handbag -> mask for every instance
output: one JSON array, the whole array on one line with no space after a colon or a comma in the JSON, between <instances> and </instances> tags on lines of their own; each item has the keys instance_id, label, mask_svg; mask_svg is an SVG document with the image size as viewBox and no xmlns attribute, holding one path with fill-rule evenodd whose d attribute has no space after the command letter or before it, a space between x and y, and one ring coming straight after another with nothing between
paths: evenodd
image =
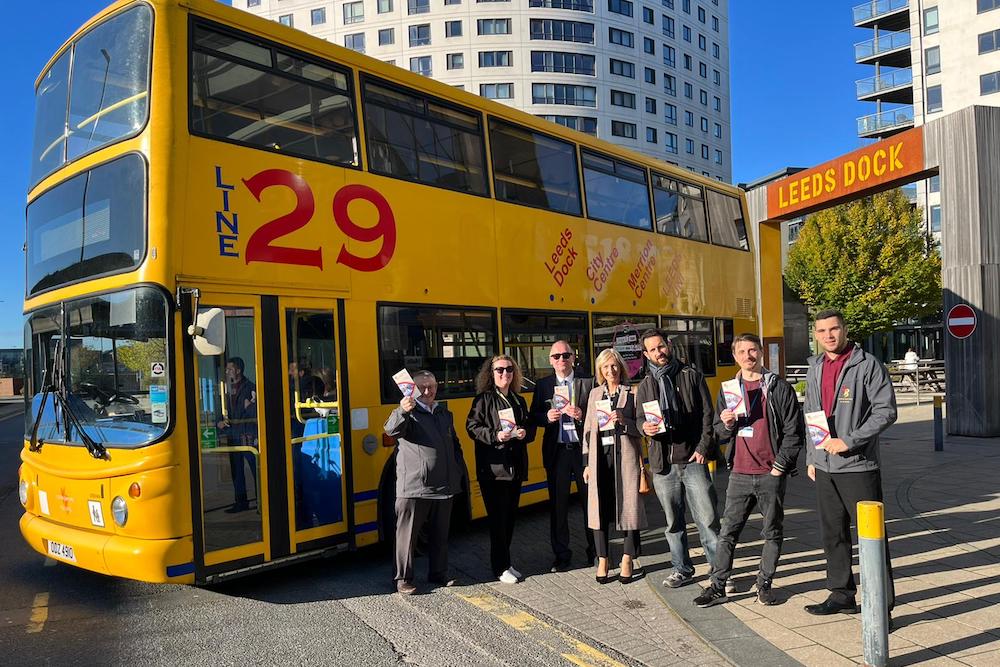
<instances>
[{"instance_id":1,"label":"handbag","mask_svg":"<svg viewBox=\"0 0 1000 667\"><path fill-rule=\"evenodd\" d=\"M639 484L639 495L647 495L652 491L647 469L644 464L641 469Z\"/></svg>"}]
</instances>

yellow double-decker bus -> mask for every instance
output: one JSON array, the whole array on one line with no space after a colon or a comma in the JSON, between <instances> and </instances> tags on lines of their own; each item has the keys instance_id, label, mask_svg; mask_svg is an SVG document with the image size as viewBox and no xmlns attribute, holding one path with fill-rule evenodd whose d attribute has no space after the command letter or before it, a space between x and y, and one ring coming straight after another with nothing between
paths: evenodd
<instances>
[{"instance_id":1,"label":"yellow double-decker bus","mask_svg":"<svg viewBox=\"0 0 1000 667\"><path fill-rule=\"evenodd\" d=\"M530 383L548 371L548 347L558 337L575 344L585 369L599 349L614 345L640 374L639 332L657 326L672 335L677 353L702 369L714 385L736 371L728 347L735 331L760 331L776 355L781 343L780 295L755 276L776 276L779 254L775 230L747 236L745 201L738 190L222 5L212 0L118 1L85 25L55 54L39 77L26 233L26 424L19 483L23 538L43 555L93 571L153 582L205 582L392 537L395 445L380 428L400 396L391 376L401 369L432 369L463 437L469 470L474 471L464 425L480 363L501 350L517 355ZM547 498L538 440L531 448L531 473L522 493L526 505ZM461 519L483 516L481 496L474 478L456 506Z\"/></svg>"}]
</instances>

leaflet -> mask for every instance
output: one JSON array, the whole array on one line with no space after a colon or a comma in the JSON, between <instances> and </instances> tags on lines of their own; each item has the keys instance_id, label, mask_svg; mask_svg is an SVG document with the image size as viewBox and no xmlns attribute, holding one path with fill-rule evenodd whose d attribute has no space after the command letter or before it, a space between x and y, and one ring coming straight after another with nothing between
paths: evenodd
<instances>
[{"instance_id":1,"label":"leaflet","mask_svg":"<svg viewBox=\"0 0 1000 667\"><path fill-rule=\"evenodd\" d=\"M498 411L501 431L507 433L514 431L517 428L516 419L512 408L505 408Z\"/></svg>"},{"instance_id":2,"label":"leaflet","mask_svg":"<svg viewBox=\"0 0 1000 667\"><path fill-rule=\"evenodd\" d=\"M564 414L570 405L570 388L567 386L555 386L551 406Z\"/></svg>"},{"instance_id":3,"label":"leaflet","mask_svg":"<svg viewBox=\"0 0 1000 667\"><path fill-rule=\"evenodd\" d=\"M611 430L611 428L606 428L611 417L611 413L612 409L610 400L604 399L595 401L595 408L597 421L599 430Z\"/></svg>"},{"instance_id":4,"label":"leaflet","mask_svg":"<svg viewBox=\"0 0 1000 667\"><path fill-rule=\"evenodd\" d=\"M721 385L727 408L732 411L737 416L745 416L747 413L746 404L743 393L742 388L738 379L723 381Z\"/></svg>"},{"instance_id":5,"label":"leaflet","mask_svg":"<svg viewBox=\"0 0 1000 667\"><path fill-rule=\"evenodd\" d=\"M830 431L827 417L823 411L805 413L805 418L807 430L812 443L816 449L822 449L823 445L830 437Z\"/></svg>"},{"instance_id":6,"label":"leaflet","mask_svg":"<svg viewBox=\"0 0 1000 667\"><path fill-rule=\"evenodd\" d=\"M392 376L393 381L394 381L404 397L410 397L414 395L415 391L415 384L409 372L405 368Z\"/></svg>"},{"instance_id":7,"label":"leaflet","mask_svg":"<svg viewBox=\"0 0 1000 667\"><path fill-rule=\"evenodd\" d=\"M658 401L647 401L642 404L646 422L651 423L657 426L657 433L662 433L666 432L666 428L661 410Z\"/></svg>"}]
</instances>

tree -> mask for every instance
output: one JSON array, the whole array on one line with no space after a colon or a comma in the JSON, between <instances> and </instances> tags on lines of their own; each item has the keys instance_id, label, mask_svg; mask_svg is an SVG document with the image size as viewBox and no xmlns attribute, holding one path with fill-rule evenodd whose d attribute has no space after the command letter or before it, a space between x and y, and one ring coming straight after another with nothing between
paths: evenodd
<instances>
[{"instance_id":1,"label":"tree","mask_svg":"<svg viewBox=\"0 0 1000 667\"><path fill-rule=\"evenodd\" d=\"M856 339L890 329L898 321L939 312L942 306L941 279L941 259L937 250L926 251L926 239L921 230L921 211L911 205L900 189L890 191L824 210L808 217L796 242L789 252L785 275L788 285L798 293L813 315L823 309L836 308L844 313L849 330Z\"/></svg>"}]
</instances>

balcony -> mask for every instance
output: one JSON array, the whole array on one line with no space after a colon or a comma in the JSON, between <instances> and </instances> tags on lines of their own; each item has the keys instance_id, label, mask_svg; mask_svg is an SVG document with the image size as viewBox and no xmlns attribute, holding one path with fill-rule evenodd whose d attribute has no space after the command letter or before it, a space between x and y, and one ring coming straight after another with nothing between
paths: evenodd
<instances>
[{"instance_id":1,"label":"balcony","mask_svg":"<svg viewBox=\"0 0 1000 667\"><path fill-rule=\"evenodd\" d=\"M887 70L874 77L863 79L856 82L857 97L859 101L873 101L877 99L886 102L894 104L913 104L912 71L909 67L904 69Z\"/></svg>"},{"instance_id":2,"label":"balcony","mask_svg":"<svg viewBox=\"0 0 1000 667\"><path fill-rule=\"evenodd\" d=\"M881 29L892 30L901 30L909 27L909 0L871 0L853 8L854 27L871 28L877 24Z\"/></svg>"},{"instance_id":3,"label":"balcony","mask_svg":"<svg viewBox=\"0 0 1000 667\"><path fill-rule=\"evenodd\" d=\"M910 46L911 38L909 29L904 31L877 33L875 38L855 44L856 63L861 64L871 64L877 61L883 65L895 67L905 67L910 65Z\"/></svg>"},{"instance_id":4,"label":"balcony","mask_svg":"<svg viewBox=\"0 0 1000 667\"><path fill-rule=\"evenodd\" d=\"M860 138L876 138L888 136L902 130L914 126L914 117L912 104L905 106L858 118L858 134Z\"/></svg>"}]
</instances>

